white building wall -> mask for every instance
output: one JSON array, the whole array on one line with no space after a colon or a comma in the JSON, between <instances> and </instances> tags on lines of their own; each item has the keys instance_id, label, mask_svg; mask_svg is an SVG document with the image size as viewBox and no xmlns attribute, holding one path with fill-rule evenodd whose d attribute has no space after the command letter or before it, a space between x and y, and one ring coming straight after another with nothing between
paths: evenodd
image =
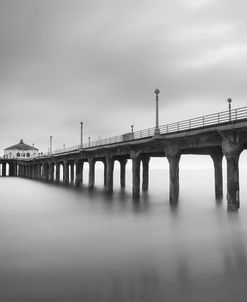
<instances>
[{"instance_id":1,"label":"white building wall","mask_svg":"<svg viewBox=\"0 0 247 302\"><path fill-rule=\"evenodd\" d=\"M7 158L20 158L20 159L36 157L39 155L39 151L37 150L29 149L31 150L20 150L14 149L12 150L4 150L4 157Z\"/></svg>"}]
</instances>

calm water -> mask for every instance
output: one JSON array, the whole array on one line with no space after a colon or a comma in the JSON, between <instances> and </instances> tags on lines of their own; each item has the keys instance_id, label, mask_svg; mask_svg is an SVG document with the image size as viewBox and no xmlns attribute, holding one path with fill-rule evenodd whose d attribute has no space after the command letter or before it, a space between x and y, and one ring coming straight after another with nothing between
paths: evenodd
<instances>
[{"instance_id":1,"label":"calm water","mask_svg":"<svg viewBox=\"0 0 247 302\"><path fill-rule=\"evenodd\" d=\"M131 197L130 176L125 191L119 189L118 180L115 179L115 191L112 197L105 194L101 185L103 181L98 176L96 189L90 193L85 186L80 189L66 188L61 185L52 185L30 180L14 178L0 178L0 301L37 302L42 301L77 302L98 301L102 302L141 301L246 301L247 297L247 171L241 171L241 208L239 213L227 213L225 199L220 203L214 200L213 170L182 170L180 200L178 208L170 208L168 200L168 186L167 171L152 170L150 178L150 189L148 194L143 195L139 203L133 203Z\"/></svg>"}]
</instances>

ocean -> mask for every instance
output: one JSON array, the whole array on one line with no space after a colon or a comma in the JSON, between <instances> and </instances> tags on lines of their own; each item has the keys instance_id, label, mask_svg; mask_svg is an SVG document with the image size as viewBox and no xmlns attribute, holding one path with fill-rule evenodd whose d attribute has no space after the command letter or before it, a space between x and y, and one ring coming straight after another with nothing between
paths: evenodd
<instances>
[{"instance_id":1,"label":"ocean","mask_svg":"<svg viewBox=\"0 0 247 302\"><path fill-rule=\"evenodd\" d=\"M114 173L114 192L111 196L103 190L103 171L96 171L96 182L94 191L88 191L86 183L80 188L70 186L66 187L61 184L51 184L33 180L14 177L0 177L0 302L7 302L78 302L113 302L204 301L247 301L247 185L247 170L240 168L240 210L236 212L227 212L226 195L226 177L224 177L224 198L220 201L216 201L214 195L214 169L180 169L180 197L177 206L171 206L169 202L169 190L168 171L151 169L150 174L150 187L148 193L142 193L139 202L133 202L131 195L131 172L127 171L126 189L121 190L119 183L119 170Z\"/></svg>"}]
</instances>

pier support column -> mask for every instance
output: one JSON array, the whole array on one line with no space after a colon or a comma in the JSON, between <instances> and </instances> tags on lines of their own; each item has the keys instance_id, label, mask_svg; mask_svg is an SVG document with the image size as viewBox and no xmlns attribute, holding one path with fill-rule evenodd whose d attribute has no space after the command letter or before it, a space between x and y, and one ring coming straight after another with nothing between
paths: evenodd
<instances>
[{"instance_id":1,"label":"pier support column","mask_svg":"<svg viewBox=\"0 0 247 302\"><path fill-rule=\"evenodd\" d=\"M19 166L19 171L18 176L21 177L23 176L23 167L20 163Z\"/></svg>"},{"instance_id":2,"label":"pier support column","mask_svg":"<svg viewBox=\"0 0 247 302\"><path fill-rule=\"evenodd\" d=\"M29 176L29 166L27 165L25 165L25 178L28 178Z\"/></svg>"},{"instance_id":3,"label":"pier support column","mask_svg":"<svg viewBox=\"0 0 247 302\"><path fill-rule=\"evenodd\" d=\"M93 189L94 188L95 178L95 160L93 158L89 158L88 160L89 166L89 176L88 187L89 189Z\"/></svg>"},{"instance_id":4,"label":"pier support column","mask_svg":"<svg viewBox=\"0 0 247 302\"><path fill-rule=\"evenodd\" d=\"M132 195L134 199L138 200L140 196L140 157L138 153L133 153L131 154L132 164Z\"/></svg>"},{"instance_id":5,"label":"pier support column","mask_svg":"<svg viewBox=\"0 0 247 302\"><path fill-rule=\"evenodd\" d=\"M147 191L148 190L149 182L149 165L150 157L145 157L143 158L142 159L143 172L142 185L142 189L143 191Z\"/></svg>"},{"instance_id":6,"label":"pier support column","mask_svg":"<svg viewBox=\"0 0 247 302\"><path fill-rule=\"evenodd\" d=\"M77 161L76 164L76 173L75 186L77 187L81 186L82 182L83 170L83 162Z\"/></svg>"},{"instance_id":7,"label":"pier support column","mask_svg":"<svg viewBox=\"0 0 247 302\"><path fill-rule=\"evenodd\" d=\"M122 189L125 188L126 183L125 179L126 181L126 169L127 159L124 158L124 159L119 160L120 164L120 185Z\"/></svg>"},{"instance_id":8,"label":"pier support column","mask_svg":"<svg viewBox=\"0 0 247 302\"><path fill-rule=\"evenodd\" d=\"M56 174L55 178L57 179L55 179L56 183L59 183L60 181L60 163L56 163Z\"/></svg>"},{"instance_id":9,"label":"pier support column","mask_svg":"<svg viewBox=\"0 0 247 302\"><path fill-rule=\"evenodd\" d=\"M66 185L70 184L69 183L69 172L68 165L67 161L64 161L63 166L63 183Z\"/></svg>"},{"instance_id":10,"label":"pier support column","mask_svg":"<svg viewBox=\"0 0 247 302\"><path fill-rule=\"evenodd\" d=\"M24 164L24 177L27 178L27 176L28 170L27 172L28 167Z\"/></svg>"},{"instance_id":11,"label":"pier support column","mask_svg":"<svg viewBox=\"0 0 247 302\"><path fill-rule=\"evenodd\" d=\"M16 177L17 175L17 163L14 163L14 170L13 171L14 175L12 175Z\"/></svg>"},{"instance_id":12,"label":"pier support column","mask_svg":"<svg viewBox=\"0 0 247 302\"><path fill-rule=\"evenodd\" d=\"M31 164L29 164L28 167L28 176L31 180L32 178L32 172L33 168Z\"/></svg>"},{"instance_id":13,"label":"pier support column","mask_svg":"<svg viewBox=\"0 0 247 302\"><path fill-rule=\"evenodd\" d=\"M9 163L9 176L14 176L14 163Z\"/></svg>"},{"instance_id":14,"label":"pier support column","mask_svg":"<svg viewBox=\"0 0 247 302\"><path fill-rule=\"evenodd\" d=\"M39 180L41 177L41 166L39 162L37 165L37 179Z\"/></svg>"},{"instance_id":15,"label":"pier support column","mask_svg":"<svg viewBox=\"0 0 247 302\"><path fill-rule=\"evenodd\" d=\"M6 176L6 163L2 163L2 176Z\"/></svg>"},{"instance_id":16,"label":"pier support column","mask_svg":"<svg viewBox=\"0 0 247 302\"><path fill-rule=\"evenodd\" d=\"M114 160L112 156L106 156L106 191L110 193L113 192L113 178L114 164Z\"/></svg>"},{"instance_id":17,"label":"pier support column","mask_svg":"<svg viewBox=\"0 0 247 302\"><path fill-rule=\"evenodd\" d=\"M30 178L33 179L34 179L34 169L35 169L34 165L30 165Z\"/></svg>"},{"instance_id":18,"label":"pier support column","mask_svg":"<svg viewBox=\"0 0 247 302\"><path fill-rule=\"evenodd\" d=\"M74 162L70 165L71 167L71 171L70 176L71 182L73 185L74 181Z\"/></svg>"},{"instance_id":19,"label":"pier support column","mask_svg":"<svg viewBox=\"0 0 247 302\"><path fill-rule=\"evenodd\" d=\"M34 179L35 177L35 165L30 165L31 171L31 179Z\"/></svg>"},{"instance_id":20,"label":"pier support column","mask_svg":"<svg viewBox=\"0 0 247 302\"><path fill-rule=\"evenodd\" d=\"M169 189L169 197L170 203L172 203L173 204L178 202L179 194L179 163L181 155L181 153L179 149L172 147L171 148L170 146L165 149L166 154L169 164L169 176L170 180Z\"/></svg>"},{"instance_id":21,"label":"pier support column","mask_svg":"<svg viewBox=\"0 0 247 302\"><path fill-rule=\"evenodd\" d=\"M34 179L38 179L38 165L37 163L34 167Z\"/></svg>"},{"instance_id":22,"label":"pier support column","mask_svg":"<svg viewBox=\"0 0 247 302\"><path fill-rule=\"evenodd\" d=\"M227 163L227 203L228 201L227 209L231 211L235 211L239 209L240 205L239 192L239 164L238 166L240 153L242 152L242 148L239 142L238 136L235 134L228 134L222 141L222 150L224 155L225 155Z\"/></svg>"},{"instance_id":23,"label":"pier support column","mask_svg":"<svg viewBox=\"0 0 247 302\"><path fill-rule=\"evenodd\" d=\"M49 165L47 162L45 165L45 181L48 181L49 179Z\"/></svg>"},{"instance_id":24,"label":"pier support column","mask_svg":"<svg viewBox=\"0 0 247 302\"><path fill-rule=\"evenodd\" d=\"M222 162L223 156L222 152L214 152L216 153L211 153L210 155L213 161L214 165L214 169L215 185L215 198L218 199L222 199L223 195L223 183L222 166Z\"/></svg>"},{"instance_id":25,"label":"pier support column","mask_svg":"<svg viewBox=\"0 0 247 302\"><path fill-rule=\"evenodd\" d=\"M106 162L104 159L103 163L104 167L104 187L106 187L106 182L107 184L106 180L107 170Z\"/></svg>"},{"instance_id":26,"label":"pier support column","mask_svg":"<svg viewBox=\"0 0 247 302\"><path fill-rule=\"evenodd\" d=\"M25 177L25 168L23 164L21 166L21 176L24 177Z\"/></svg>"},{"instance_id":27,"label":"pier support column","mask_svg":"<svg viewBox=\"0 0 247 302\"><path fill-rule=\"evenodd\" d=\"M49 176L48 177L49 181L53 182L54 178L54 167L53 163L49 163L49 172L48 170Z\"/></svg>"},{"instance_id":28,"label":"pier support column","mask_svg":"<svg viewBox=\"0 0 247 302\"><path fill-rule=\"evenodd\" d=\"M38 174L39 172L38 179L41 180L42 180L43 176L43 166L42 162L40 163L39 164L39 170Z\"/></svg>"}]
</instances>

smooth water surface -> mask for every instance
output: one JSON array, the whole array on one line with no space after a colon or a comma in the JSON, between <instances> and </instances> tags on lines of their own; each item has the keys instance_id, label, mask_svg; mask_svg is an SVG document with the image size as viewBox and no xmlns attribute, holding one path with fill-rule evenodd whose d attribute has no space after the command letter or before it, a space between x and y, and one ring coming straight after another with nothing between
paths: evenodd
<instances>
[{"instance_id":1,"label":"smooth water surface","mask_svg":"<svg viewBox=\"0 0 247 302\"><path fill-rule=\"evenodd\" d=\"M84 186L79 189L18 178L0 177L0 301L26 302L53 301L85 302L90 301L110 302L133 301L246 301L247 267L247 188L247 172L241 171L241 210L237 213L228 213L226 209L226 201L215 202L214 195L213 170L181 170L180 182L180 199L177 207L170 207L168 199L168 182L167 171L152 170L150 177L150 191L142 195L139 203L133 203L131 196L130 175L128 175L127 188L123 192L119 188L118 179L115 179L114 193L111 197L105 193L102 186L103 180L98 178L95 190L91 192Z\"/></svg>"}]
</instances>

